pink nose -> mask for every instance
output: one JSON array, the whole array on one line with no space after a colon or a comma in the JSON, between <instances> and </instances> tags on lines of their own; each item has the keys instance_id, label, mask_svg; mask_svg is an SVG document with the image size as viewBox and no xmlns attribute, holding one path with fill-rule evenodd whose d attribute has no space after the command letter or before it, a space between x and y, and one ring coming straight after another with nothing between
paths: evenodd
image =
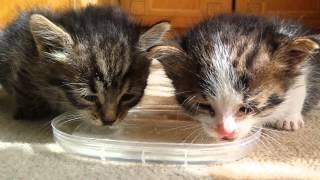
<instances>
[{"instance_id":1,"label":"pink nose","mask_svg":"<svg viewBox=\"0 0 320 180\"><path fill-rule=\"evenodd\" d=\"M235 131L230 131L232 132L227 131L224 127L223 124L219 124L217 127L216 131L221 138L224 139L233 139L235 134Z\"/></svg>"}]
</instances>

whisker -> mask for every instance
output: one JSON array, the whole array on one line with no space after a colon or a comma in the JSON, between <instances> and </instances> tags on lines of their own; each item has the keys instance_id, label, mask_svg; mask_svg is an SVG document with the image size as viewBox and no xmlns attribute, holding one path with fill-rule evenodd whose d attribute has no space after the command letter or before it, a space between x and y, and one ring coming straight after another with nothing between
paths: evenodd
<instances>
[{"instance_id":1,"label":"whisker","mask_svg":"<svg viewBox=\"0 0 320 180\"><path fill-rule=\"evenodd\" d=\"M191 133L184 138L183 143L186 143L189 138L193 136L191 135L193 135L198 132L198 131L200 128L193 130Z\"/></svg>"},{"instance_id":2,"label":"whisker","mask_svg":"<svg viewBox=\"0 0 320 180\"><path fill-rule=\"evenodd\" d=\"M266 133L268 132L263 132L265 136L266 136L271 140L275 142L279 145L281 145L280 141L278 140L270 134Z\"/></svg>"},{"instance_id":3,"label":"whisker","mask_svg":"<svg viewBox=\"0 0 320 180\"><path fill-rule=\"evenodd\" d=\"M191 142L192 145L197 139L198 139L201 134L202 130L200 127L197 131L197 134L196 135Z\"/></svg>"},{"instance_id":4,"label":"whisker","mask_svg":"<svg viewBox=\"0 0 320 180\"><path fill-rule=\"evenodd\" d=\"M263 150L266 151L268 149L269 149L264 142L264 140L265 139L261 138L259 139L259 143L260 143L264 146Z\"/></svg>"},{"instance_id":5,"label":"whisker","mask_svg":"<svg viewBox=\"0 0 320 180\"><path fill-rule=\"evenodd\" d=\"M268 127L265 127L261 126L263 127L253 126L253 128L261 129L264 130L271 131L282 134L287 134L288 132L287 131L279 130L278 130L274 128L270 127L266 126Z\"/></svg>"},{"instance_id":6,"label":"whisker","mask_svg":"<svg viewBox=\"0 0 320 180\"><path fill-rule=\"evenodd\" d=\"M272 149L277 149L275 147L269 140L266 136L262 134L262 136L261 136L265 143L267 143L268 147L269 150L271 146Z\"/></svg>"},{"instance_id":7,"label":"whisker","mask_svg":"<svg viewBox=\"0 0 320 180\"><path fill-rule=\"evenodd\" d=\"M182 130L186 130L190 129L195 128L194 124L191 124L190 122L190 124L182 126L178 126L166 129L165 131L169 131Z\"/></svg>"}]
</instances>

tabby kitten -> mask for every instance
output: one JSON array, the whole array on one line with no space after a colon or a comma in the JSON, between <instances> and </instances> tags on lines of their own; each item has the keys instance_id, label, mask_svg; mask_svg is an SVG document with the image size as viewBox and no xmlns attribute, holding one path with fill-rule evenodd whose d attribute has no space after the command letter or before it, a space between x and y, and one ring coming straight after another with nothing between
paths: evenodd
<instances>
[{"instance_id":1,"label":"tabby kitten","mask_svg":"<svg viewBox=\"0 0 320 180\"><path fill-rule=\"evenodd\" d=\"M69 110L76 110L96 125L109 125L124 118L128 110L137 104L143 95L149 73L150 61L147 57L146 49L160 42L163 34L171 28L167 22L158 23L150 27L143 26L137 23L125 14L121 9L113 7L88 7L77 11L71 10L59 13L55 13L47 11L35 11L22 13L19 17L8 25L3 31L0 38L0 80L5 90L14 96L17 105L15 115L16 119L31 119L42 118Z\"/></svg>"},{"instance_id":2,"label":"tabby kitten","mask_svg":"<svg viewBox=\"0 0 320 180\"><path fill-rule=\"evenodd\" d=\"M304 123L302 114L308 111L318 104L320 83L319 76L320 69L319 54L319 38L306 28L299 24L273 18L267 18L251 16L229 15L221 15L206 20L191 29L182 37L170 44L166 44L152 48L153 57L161 61L176 90L176 99L188 113L201 122L205 130L209 135L223 139L235 139L247 135L251 128L260 125L271 123L280 129L295 130L302 127Z\"/></svg>"}]
</instances>

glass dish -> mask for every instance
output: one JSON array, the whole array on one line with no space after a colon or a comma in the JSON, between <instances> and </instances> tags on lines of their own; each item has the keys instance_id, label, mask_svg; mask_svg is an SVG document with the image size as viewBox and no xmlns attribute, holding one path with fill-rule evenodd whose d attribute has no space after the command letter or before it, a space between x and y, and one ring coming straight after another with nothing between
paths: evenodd
<instances>
[{"instance_id":1,"label":"glass dish","mask_svg":"<svg viewBox=\"0 0 320 180\"><path fill-rule=\"evenodd\" d=\"M55 118L52 123L54 137L57 143L68 152L75 154L97 158L104 160L120 160L139 161L143 163L154 162L181 164L197 164L220 163L237 160L247 155L253 150L259 139L260 135L260 130L253 131L250 135L242 139L230 142L217 142L212 138L206 136L198 122L194 121L179 108L167 106L163 107L142 107L131 110L125 120L121 123L113 127L97 127L86 122L74 116L74 113L66 113Z\"/></svg>"}]
</instances>

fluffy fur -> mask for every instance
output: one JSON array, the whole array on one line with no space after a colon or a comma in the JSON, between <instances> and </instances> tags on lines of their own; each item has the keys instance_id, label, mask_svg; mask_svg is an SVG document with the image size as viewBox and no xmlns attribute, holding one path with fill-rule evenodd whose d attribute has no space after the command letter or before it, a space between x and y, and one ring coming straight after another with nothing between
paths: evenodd
<instances>
[{"instance_id":1,"label":"fluffy fur","mask_svg":"<svg viewBox=\"0 0 320 180\"><path fill-rule=\"evenodd\" d=\"M158 59L164 66L167 74L171 79L176 90L176 99L188 113L201 122L208 134L221 138L232 139L247 135L252 127L264 124L271 123L280 129L293 130L303 127L303 120L302 113L309 111L318 103L320 83L319 76L320 65L317 49L319 50L318 37L301 25L296 23L273 18L267 18L252 16L228 15L223 15L207 19L191 29L184 36L179 38L174 42L155 47L151 50L154 58Z\"/></svg>"},{"instance_id":2,"label":"fluffy fur","mask_svg":"<svg viewBox=\"0 0 320 180\"><path fill-rule=\"evenodd\" d=\"M114 7L88 7L77 11L71 10L58 13L38 10L29 12L24 12L4 29L0 39L0 81L8 92L14 96L17 105L15 115L16 119L29 119L42 118L69 110L76 110L97 125L111 125L117 120L123 119L129 109L137 104L143 95L149 73L150 60L146 56L146 49L159 43L165 32L169 30L170 25L165 22L149 27L141 25L126 15L121 9Z\"/></svg>"}]
</instances>

